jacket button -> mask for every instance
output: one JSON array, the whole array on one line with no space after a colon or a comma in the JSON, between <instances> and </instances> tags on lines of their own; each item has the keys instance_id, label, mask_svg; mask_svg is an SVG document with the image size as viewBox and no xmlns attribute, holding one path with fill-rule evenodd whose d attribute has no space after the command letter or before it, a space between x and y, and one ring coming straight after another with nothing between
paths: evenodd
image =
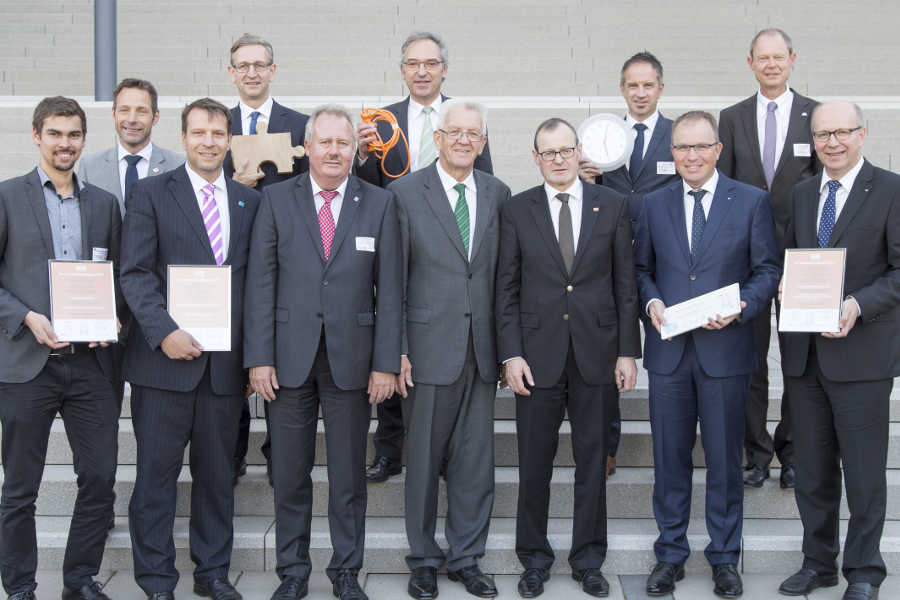
<instances>
[{"instance_id":1,"label":"jacket button","mask_svg":"<svg viewBox=\"0 0 900 600\"><path fill-rule=\"evenodd\" d=\"M326 280L325 279L322 283L323 287L327 287L328 285L328 281Z\"/></svg>"},{"instance_id":2,"label":"jacket button","mask_svg":"<svg viewBox=\"0 0 900 600\"><path fill-rule=\"evenodd\" d=\"M566 288L567 293L568 292L572 292L573 290L574 289L572 285L568 285Z\"/></svg>"},{"instance_id":3,"label":"jacket button","mask_svg":"<svg viewBox=\"0 0 900 600\"><path fill-rule=\"evenodd\" d=\"M563 317L564 320L569 320L569 316L568 314L564 314Z\"/></svg>"},{"instance_id":4,"label":"jacket button","mask_svg":"<svg viewBox=\"0 0 900 600\"><path fill-rule=\"evenodd\" d=\"M696 276L695 274L691 274L689 277L691 281L692 281L696 280Z\"/></svg>"},{"instance_id":5,"label":"jacket button","mask_svg":"<svg viewBox=\"0 0 900 600\"><path fill-rule=\"evenodd\" d=\"M465 313L464 312L464 317L468 318L471 317L471 313L467 313L469 312Z\"/></svg>"},{"instance_id":6,"label":"jacket button","mask_svg":"<svg viewBox=\"0 0 900 600\"><path fill-rule=\"evenodd\" d=\"M319 312L316 314L317 318L323 318L323 313Z\"/></svg>"}]
</instances>

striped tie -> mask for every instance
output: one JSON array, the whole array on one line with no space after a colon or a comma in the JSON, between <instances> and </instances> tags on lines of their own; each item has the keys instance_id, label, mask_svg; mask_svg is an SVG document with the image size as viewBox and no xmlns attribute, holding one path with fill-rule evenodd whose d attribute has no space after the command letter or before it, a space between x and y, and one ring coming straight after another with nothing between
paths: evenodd
<instances>
[{"instance_id":1,"label":"striped tie","mask_svg":"<svg viewBox=\"0 0 900 600\"><path fill-rule=\"evenodd\" d=\"M423 121L418 158L417 169L421 169L430 166L437 157L437 151L434 144L434 131L430 115L433 111L433 107L427 106L422 109Z\"/></svg>"},{"instance_id":2,"label":"striped tie","mask_svg":"<svg viewBox=\"0 0 900 600\"><path fill-rule=\"evenodd\" d=\"M325 261L329 260L330 252L334 237L335 231L335 224L331 208L331 203L338 193L337 191L329 191L323 190L319 192L324 201L322 206L318 214L318 218L322 240Z\"/></svg>"},{"instance_id":3,"label":"striped tie","mask_svg":"<svg viewBox=\"0 0 900 600\"><path fill-rule=\"evenodd\" d=\"M202 209L202 215L211 246L217 265L223 264L225 258L220 215L219 210L214 195L215 188L213 184L208 184L201 189L204 196L204 203Z\"/></svg>"},{"instance_id":4,"label":"striped tie","mask_svg":"<svg viewBox=\"0 0 900 600\"><path fill-rule=\"evenodd\" d=\"M466 254L468 255L470 241L469 236L470 220L468 207L465 194L466 185L459 183L453 186L458 193L458 199L455 206L454 214L458 227Z\"/></svg>"}]
</instances>

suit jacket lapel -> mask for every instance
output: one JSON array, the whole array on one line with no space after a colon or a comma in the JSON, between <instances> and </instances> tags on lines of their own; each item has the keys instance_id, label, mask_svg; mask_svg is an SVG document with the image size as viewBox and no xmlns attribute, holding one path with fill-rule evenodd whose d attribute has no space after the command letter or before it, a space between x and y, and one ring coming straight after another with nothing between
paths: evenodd
<instances>
[{"instance_id":1,"label":"suit jacket lapel","mask_svg":"<svg viewBox=\"0 0 900 600\"><path fill-rule=\"evenodd\" d=\"M108 184L99 186L111 191L124 206L124 201L122 194L121 184L118 160L118 146L113 146L104 153L104 160L107 166ZM99 183L94 181L95 185Z\"/></svg>"},{"instance_id":2,"label":"suit jacket lapel","mask_svg":"<svg viewBox=\"0 0 900 600\"><path fill-rule=\"evenodd\" d=\"M682 182L680 177L677 182L671 185L668 189L670 192L670 199L667 203L667 207L670 213L670 221L673 225L676 244L681 250L688 265L691 262L689 242L687 236Z\"/></svg>"},{"instance_id":3,"label":"suit jacket lapel","mask_svg":"<svg viewBox=\"0 0 900 600\"><path fill-rule=\"evenodd\" d=\"M874 170L871 164L866 160L857 176L833 229L828 246L835 247L837 241L846 229L848 225L862 206L866 200L871 187L871 180L874 174Z\"/></svg>"},{"instance_id":4,"label":"suit jacket lapel","mask_svg":"<svg viewBox=\"0 0 900 600\"><path fill-rule=\"evenodd\" d=\"M271 109L269 121L267 125L267 132L271 133L285 131L285 128L283 124L284 118L284 107L273 101L272 109Z\"/></svg>"},{"instance_id":5,"label":"suit jacket lapel","mask_svg":"<svg viewBox=\"0 0 900 600\"><path fill-rule=\"evenodd\" d=\"M554 230L549 205L549 201L546 194L545 188L541 186L532 198L531 212L538 230L553 258L562 272L568 277L568 271L566 270L559 245L558 239Z\"/></svg>"},{"instance_id":6,"label":"suit jacket lapel","mask_svg":"<svg viewBox=\"0 0 900 600\"><path fill-rule=\"evenodd\" d=\"M91 225L94 221L93 214L94 202L91 194L86 188L79 190L79 208L81 224L82 238L82 254L81 258L84 260L92 260L93 256L91 245L90 229ZM80 185L76 179L75 185Z\"/></svg>"},{"instance_id":7,"label":"suit jacket lapel","mask_svg":"<svg viewBox=\"0 0 900 600\"><path fill-rule=\"evenodd\" d=\"M352 227L356 217L359 203L362 199L362 193L358 184L354 177L348 177L348 181L345 191L335 233L330 252L330 258L333 259L337 254L341 248L343 243ZM329 265L333 262L329 260Z\"/></svg>"},{"instance_id":8,"label":"suit jacket lapel","mask_svg":"<svg viewBox=\"0 0 900 600\"><path fill-rule=\"evenodd\" d=\"M599 214L600 203L594 194L589 194L587 187L583 187L584 192L582 202L582 216L577 248L572 267L572 273L575 273L586 250L595 224Z\"/></svg>"},{"instance_id":9,"label":"suit jacket lapel","mask_svg":"<svg viewBox=\"0 0 900 600\"><path fill-rule=\"evenodd\" d=\"M148 176L153 176L158 174L167 170L166 159L165 155L154 146L154 148L151 154L149 164Z\"/></svg>"},{"instance_id":10,"label":"suit jacket lapel","mask_svg":"<svg viewBox=\"0 0 900 600\"><path fill-rule=\"evenodd\" d=\"M794 91L794 100L792 104L784 146L774 176L777 178L783 167L794 157L793 144L795 139L805 139L801 136L801 132L808 132L810 126L809 117L811 110L806 99L801 99L798 94Z\"/></svg>"},{"instance_id":11,"label":"suit jacket lapel","mask_svg":"<svg viewBox=\"0 0 900 600\"><path fill-rule=\"evenodd\" d=\"M491 214L495 212L494 204L496 203L495 196L489 188L488 180L477 171L473 171L477 190L476 195L476 214L474 234L474 239L470 241L471 249L472 262L474 262L487 229Z\"/></svg>"},{"instance_id":12,"label":"suit jacket lapel","mask_svg":"<svg viewBox=\"0 0 900 600\"><path fill-rule=\"evenodd\" d=\"M755 95L744 101L742 113L742 120L745 132L746 143L747 143L754 162L760 173L764 173L762 164L761 153L759 145L758 130L756 111L757 96Z\"/></svg>"},{"instance_id":13,"label":"suit jacket lapel","mask_svg":"<svg viewBox=\"0 0 900 600\"><path fill-rule=\"evenodd\" d=\"M239 105L231 109L232 119L232 135L242 135L243 131L242 124L242 118L240 109Z\"/></svg>"},{"instance_id":14,"label":"suit jacket lapel","mask_svg":"<svg viewBox=\"0 0 900 600\"><path fill-rule=\"evenodd\" d=\"M182 211L186 219L194 230L199 239L202 246L206 249L210 263L215 265L215 259L196 196L184 167L174 172L169 184L169 192Z\"/></svg>"},{"instance_id":15,"label":"suit jacket lapel","mask_svg":"<svg viewBox=\"0 0 900 600\"><path fill-rule=\"evenodd\" d=\"M668 124L664 121L661 114L657 117L657 123L645 150L644 155L637 173L633 175L629 174L632 182L636 182L642 174L648 162L654 162L649 159L656 150L665 134L665 129Z\"/></svg>"},{"instance_id":16,"label":"suit jacket lapel","mask_svg":"<svg viewBox=\"0 0 900 600\"><path fill-rule=\"evenodd\" d=\"M442 184L437 172L437 168L434 164L429 167L429 175L426 179L425 184L426 190L425 197L443 229L460 255L465 261L469 262L468 256L465 251L455 217L452 211Z\"/></svg>"},{"instance_id":17,"label":"suit jacket lapel","mask_svg":"<svg viewBox=\"0 0 900 600\"><path fill-rule=\"evenodd\" d=\"M716 190L711 205L701 241L699 250L696 254L695 264L700 261L710 245L724 219L729 211L734 198L734 187L732 183L726 180L720 175Z\"/></svg>"},{"instance_id":18,"label":"suit jacket lapel","mask_svg":"<svg viewBox=\"0 0 900 600\"><path fill-rule=\"evenodd\" d=\"M53 246L52 236L46 204L37 169L34 169L29 175L26 180L26 194L33 211L45 246L50 257L55 257Z\"/></svg>"},{"instance_id":19,"label":"suit jacket lapel","mask_svg":"<svg viewBox=\"0 0 900 600\"><path fill-rule=\"evenodd\" d=\"M226 256L226 263L230 263L233 250L234 250L243 228L244 222L245 211L242 200L239 198L240 191L238 184L234 183L232 179L225 177L228 196L229 214L230 231L228 252Z\"/></svg>"},{"instance_id":20,"label":"suit jacket lapel","mask_svg":"<svg viewBox=\"0 0 900 600\"><path fill-rule=\"evenodd\" d=\"M295 199L298 205L302 220L304 221L314 247L317 251L321 262L325 264L324 252L318 220L310 180L310 175L306 173L302 176L297 178L295 190Z\"/></svg>"}]
</instances>

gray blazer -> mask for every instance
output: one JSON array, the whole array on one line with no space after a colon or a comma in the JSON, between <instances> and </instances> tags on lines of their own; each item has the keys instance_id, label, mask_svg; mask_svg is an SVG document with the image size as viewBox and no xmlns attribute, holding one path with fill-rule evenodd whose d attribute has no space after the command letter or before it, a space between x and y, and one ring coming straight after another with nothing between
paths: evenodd
<instances>
[{"instance_id":1,"label":"gray blazer","mask_svg":"<svg viewBox=\"0 0 900 600\"><path fill-rule=\"evenodd\" d=\"M78 167L78 176L85 182L90 183L112 194L117 198L121 214L125 215L125 204L122 194L122 186L119 175L118 154L118 146L114 146L107 149L81 158ZM184 156L153 144L150 161L148 176L154 176L176 168L185 162Z\"/></svg>"},{"instance_id":2,"label":"gray blazer","mask_svg":"<svg viewBox=\"0 0 900 600\"><path fill-rule=\"evenodd\" d=\"M435 166L431 165L397 180L388 187L397 197L404 277L402 351L411 360L413 381L434 385L449 385L459 378L467 357L470 329L480 376L486 381L497 381L496 337L493 312L495 275L497 266L499 235L499 205L510 198L510 190L502 181L484 172L474 170L477 199L471 263L466 257L455 218Z\"/></svg>"}]
</instances>

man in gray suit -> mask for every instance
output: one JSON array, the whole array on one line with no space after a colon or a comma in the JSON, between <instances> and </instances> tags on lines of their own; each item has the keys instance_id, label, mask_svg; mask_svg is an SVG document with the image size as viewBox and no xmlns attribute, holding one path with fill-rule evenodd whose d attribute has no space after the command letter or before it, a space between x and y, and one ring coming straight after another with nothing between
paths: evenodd
<instances>
[{"instance_id":1,"label":"man in gray suit","mask_svg":"<svg viewBox=\"0 0 900 600\"><path fill-rule=\"evenodd\" d=\"M510 197L509 188L495 177L472 168L486 144L486 111L479 103L454 99L443 102L434 141L439 161L397 181L388 188L397 195L405 279L401 374L398 379L407 431L408 457L405 494L406 528L411 551L406 560L412 571L407 592L416 599L437 597L436 570L446 564L451 581L462 581L469 593L484 598L498 595L493 580L482 573L475 561L484 554L494 493L493 450L494 399L498 375L493 307L499 236L499 204ZM448 514L445 530L450 552L446 556L435 540L439 468L446 459Z\"/></svg>"}]
</instances>

